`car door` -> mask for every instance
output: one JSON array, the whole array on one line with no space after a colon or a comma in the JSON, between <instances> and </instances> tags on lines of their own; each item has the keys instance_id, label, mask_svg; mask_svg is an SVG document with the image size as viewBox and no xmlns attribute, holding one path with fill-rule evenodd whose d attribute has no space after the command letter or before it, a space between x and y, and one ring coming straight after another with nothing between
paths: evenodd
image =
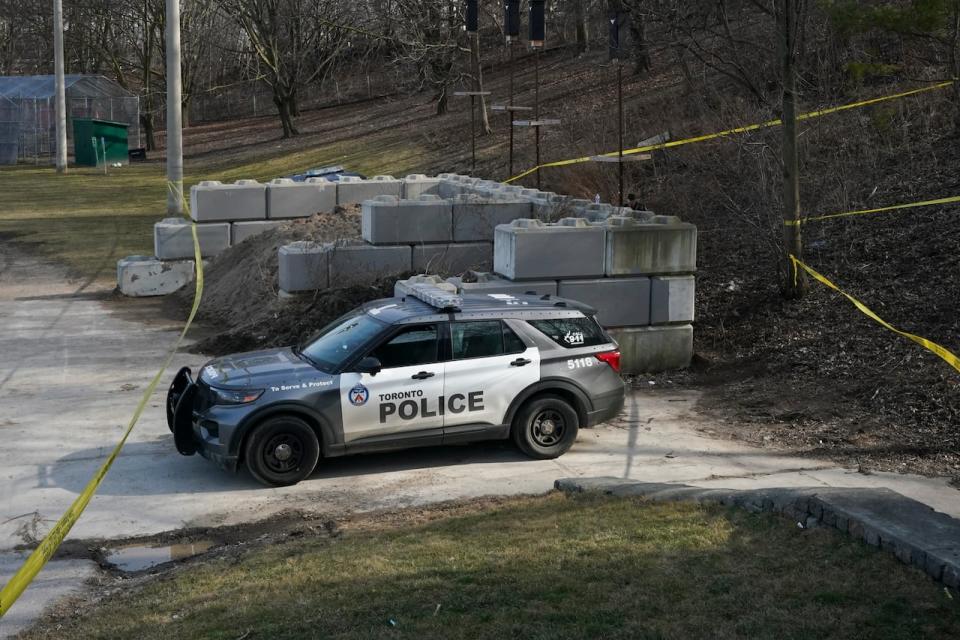
<instances>
[{"instance_id":1,"label":"car door","mask_svg":"<svg viewBox=\"0 0 960 640\"><path fill-rule=\"evenodd\" d=\"M442 433L443 417L439 407L444 384L446 349L441 349L441 337L446 338L446 323L435 323L407 325L392 333L367 353L381 362L382 368L377 374L341 373L340 392L344 434L344 441L349 447L370 439L381 441L400 439L404 437L434 439L438 442Z\"/></svg>"},{"instance_id":2,"label":"car door","mask_svg":"<svg viewBox=\"0 0 960 640\"><path fill-rule=\"evenodd\" d=\"M534 346L529 346L501 319L450 322L451 359L446 366L444 390L447 406L444 416L445 441L454 441L456 436L485 431L502 424L509 405L520 392L540 379L540 351Z\"/></svg>"}]
</instances>

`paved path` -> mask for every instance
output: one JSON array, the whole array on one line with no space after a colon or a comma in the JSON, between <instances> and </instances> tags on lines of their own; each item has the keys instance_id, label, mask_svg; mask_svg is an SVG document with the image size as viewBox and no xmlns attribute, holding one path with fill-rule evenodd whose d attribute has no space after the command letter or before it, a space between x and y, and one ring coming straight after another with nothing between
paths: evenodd
<instances>
[{"instance_id":1,"label":"paved path","mask_svg":"<svg viewBox=\"0 0 960 640\"><path fill-rule=\"evenodd\" d=\"M948 487L945 480L886 474L861 475L822 461L711 439L696 430L709 424L694 409L698 396L693 392L639 392L632 395L622 417L612 424L583 431L573 450L557 461L529 461L505 444L442 448L338 459L323 463L313 478L293 488L265 489L242 473L230 476L198 457L185 458L176 454L163 412L164 388L179 365L202 365L202 358L180 353L92 504L71 534L71 538L120 538L191 526L205 526L261 520L281 510L300 509L338 515L357 511L495 494L548 492L558 477L605 476L730 488L803 485L888 487L960 518L960 493ZM113 446L179 327L160 318L156 301L113 301L103 287L65 282L62 272L0 245L0 303L0 463L0 553L43 534L73 500ZM82 578L55 561L43 575L48 578L58 572ZM6 582L14 564L0 559L0 583ZM7 621L0 622L0 638L6 633Z\"/></svg>"}]
</instances>

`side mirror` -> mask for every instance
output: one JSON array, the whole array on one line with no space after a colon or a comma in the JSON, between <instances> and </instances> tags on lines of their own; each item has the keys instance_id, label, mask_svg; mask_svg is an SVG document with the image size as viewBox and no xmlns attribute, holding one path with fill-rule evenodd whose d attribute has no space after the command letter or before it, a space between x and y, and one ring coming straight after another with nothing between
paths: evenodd
<instances>
[{"instance_id":1,"label":"side mirror","mask_svg":"<svg viewBox=\"0 0 960 640\"><path fill-rule=\"evenodd\" d=\"M368 356L359 361L355 367L356 372L373 376L380 372L382 368L382 364L376 357Z\"/></svg>"}]
</instances>

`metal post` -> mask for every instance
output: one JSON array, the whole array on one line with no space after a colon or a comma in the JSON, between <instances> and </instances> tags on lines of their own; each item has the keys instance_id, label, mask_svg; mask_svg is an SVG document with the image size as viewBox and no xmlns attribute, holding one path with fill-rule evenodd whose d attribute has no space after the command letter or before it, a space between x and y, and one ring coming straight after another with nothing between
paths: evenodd
<instances>
[{"instance_id":1,"label":"metal post","mask_svg":"<svg viewBox=\"0 0 960 640\"><path fill-rule=\"evenodd\" d=\"M167 177L169 184L167 202L167 214L177 216L182 215L183 189L182 117L181 63L180 48L180 13L179 0L166 0L166 25L167 127Z\"/></svg>"},{"instance_id":2,"label":"metal post","mask_svg":"<svg viewBox=\"0 0 960 640\"><path fill-rule=\"evenodd\" d=\"M779 53L781 57L781 70L783 87L782 100L782 114L783 212L784 223L783 230L786 276L783 290L786 298L800 298L805 295L809 285L804 271L794 274L795 267L788 256L792 255L802 259L801 216L800 207L798 142L796 112L796 71L795 67L796 5L794 0L781 0Z\"/></svg>"},{"instance_id":3,"label":"metal post","mask_svg":"<svg viewBox=\"0 0 960 640\"><path fill-rule=\"evenodd\" d=\"M56 117L56 170L59 175L67 172L67 146L64 57L63 30L62 0L54 0L54 57L56 93L55 103Z\"/></svg>"},{"instance_id":4,"label":"metal post","mask_svg":"<svg viewBox=\"0 0 960 640\"><path fill-rule=\"evenodd\" d=\"M508 111L509 125L509 169L508 174L511 178L514 174L514 138L513 113L512 108L514 104L514 78L515 74L514 67L514 49L512 39L508 39L509 61L510 67L509 100L507 107Z\"/></svg>"},{"instance_id":5,"label":"metal post","mask_svg":"<svg viewBox=\"0 0 960 640\"><path fill-rule=\"evenodd\" d=\"M623 91L622 64L619 58L616 60L618 75L618 165L619 187L619 206L624 207L624 173L623 152L624 142L623 138L624 132L623 105Z\"/></svg>"},{"instance_id":6,"label":"metal post","mask_svg":"<svg viewBox=\"0 0 960 640\"><path fill-rule=\"evenodd\" d=\"M471 103L471 148L472 166L471 175L476 175L476 95L470 95Z\"/></svg>"},{"instance_id":7,"label":"metal post","mask_svg":"<svg viewBox=\"0 0 960 640\"><path fill-rule=\"evenodd\" d=\"M539 57L539 46L535 50L535 93L534 120L539 120L540 113L539 110L539 84L540 80ZM537 189L541 189L541 172L540 168L541 161L540 138L540 127L535 125L535 142L536 154L535 165L537 168L536 174L537 182Z\"/></svg>"}]
</instances>

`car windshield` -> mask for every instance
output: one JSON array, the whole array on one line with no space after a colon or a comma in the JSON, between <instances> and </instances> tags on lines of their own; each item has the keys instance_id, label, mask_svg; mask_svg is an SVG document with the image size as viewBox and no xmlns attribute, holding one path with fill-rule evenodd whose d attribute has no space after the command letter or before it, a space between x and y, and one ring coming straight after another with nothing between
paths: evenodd
<instances>
[{"instance_id":1,"label":"car windshield","mask_svg":"<svg viewBox=\"0 0 960 640\"><path fill-rule=\"evenodd\" d=\"M331 372L337 369L357 350L383 331L385 326L382 322L375 320L365 313L354 313L338 320L329 325L302 348L300 352L317 366L326 371Z\"/></svg>"}]
</instances>

